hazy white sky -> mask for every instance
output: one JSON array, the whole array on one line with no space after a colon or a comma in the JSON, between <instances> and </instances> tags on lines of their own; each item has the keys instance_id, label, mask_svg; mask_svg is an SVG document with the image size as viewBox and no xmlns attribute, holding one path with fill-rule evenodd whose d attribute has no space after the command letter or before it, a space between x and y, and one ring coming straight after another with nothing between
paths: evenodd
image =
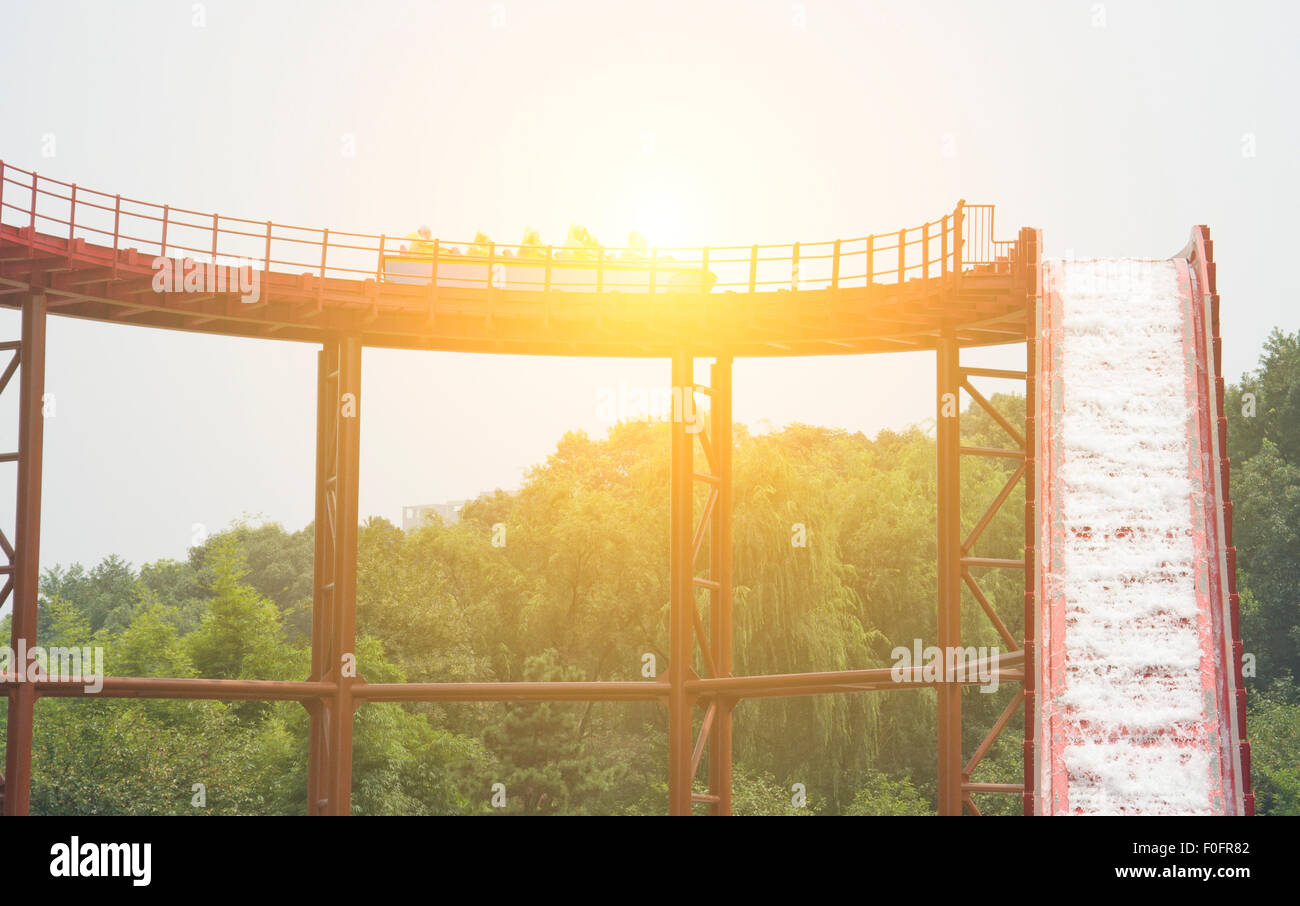
<instances>
[{"instance_id":1,"label":"hazy white sky","mask_svg":"<svg viewBox=\"0 0 1300 906\"><path fill-rule=\"evenodd\" d=\"M1285 3L983 2L660 2L212 3L155 2L7 4L0 29L0 158L93 188L204 211L338 229L402 234L425 222L440 236L467 240L479 229L512 243L531 225L554 242L576 221L613 246L638 229L657 245L809 241L887 231L939 216L959 199L995 203L1004 238L1024 224L1044 228L1048 255L1165 256L1180 250L1195 222L1212 226L1224 303L1225 369L1231 378L1254 365L1260 343L1274 325L1296 330L1297 86L1300 80L1295 8ZM197 522L215 531L246 512L298 528L312 519L314 346L210 337L51 318L47 383L58 404L47 424L42 563L184 556ZM601 390L667 383L667 362L504 358L366 350L360 509L398 521L403 504L440 501L516 484L569 427L602 432ZM932 415L932 355L743 361L736 365L736 418L747 423L804 421L875 433ZM13 446L13 393L0 407L0 446ZM0 335L17 336L17 317L3 313Z\"/></svg>"}]
</instances>

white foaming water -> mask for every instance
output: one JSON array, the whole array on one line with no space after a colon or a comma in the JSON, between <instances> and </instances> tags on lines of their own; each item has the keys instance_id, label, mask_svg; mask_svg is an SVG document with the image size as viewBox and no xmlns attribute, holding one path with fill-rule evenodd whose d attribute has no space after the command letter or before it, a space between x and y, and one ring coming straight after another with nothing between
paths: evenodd
<instances>
[{"instance_id":1,"label":"white foaming water","mask_svg":"<svg viewBox=\"0 0 1300 906\"><path fill-rule=\"evenodd\" d=\"M1065 607L1063 690L1058 702L1066 729L1062 747L1070 811L1091 814L1210 813L1213 748L1207 744L1195 575L1195 544L1190 525L1189 420L1194 416L1187 398L1183 313L1176 261L1117 259L1052 263L1062 276L1060 373L1063 396L1058 443L1063 451L1059 472L1064 529L1062 582Z\"/></svg>"}]
</instances>

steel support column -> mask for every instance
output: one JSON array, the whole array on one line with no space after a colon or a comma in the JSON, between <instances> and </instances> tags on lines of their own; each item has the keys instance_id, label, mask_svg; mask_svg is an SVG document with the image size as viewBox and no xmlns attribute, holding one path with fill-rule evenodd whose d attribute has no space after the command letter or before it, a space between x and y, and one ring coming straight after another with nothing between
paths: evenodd
<instances>
[{"instance_id":1,"label":"steel support column","mask_svg":"<svg viewBox=\"0 0 1300 906\"><path fill-rule=\"evenodd\" d=\"M693 537L693 454L694 436L689 430L695 420L693 358L684 350L674 354L672 361L672 397L674 401L671 426L669 664L668 791L670 815L690 815L692 811L692 699L684 685L692 675L694 622Z\"/></svg>"},{"instance_id":2,"label":"steel support column","mask_svg":"<svg viewBox=\"0 0 1300 906\"><path fill-rule=\"evenodd\" d=\"M961 645L961 562L962 552L960 494L960 395L961 391L960 348L952 330L945 330L937 346L937 537L938 645L945 653ZM946 683L938 687L937 735L938 739L938 811L940 815L961 815L963 797L962 754L961 685Z\"/></svg>"},{"instance_id":3,"label":"steel support column","mask_svg":"<svg viewBox=\"0 0 1300 906\"><path fill-rule=\"evenodd\" d=\"M732 359L720 358L712 365L710 381L712 392L709 419L714 473L717 483L717 497L709 525L710 553L710 577L718 586L710 589L710 640L713 650L712 660L718 677L731 677L733 667L732 614ZM732 713L735 701L721 696L714 700L717 710L711 726L709 741L709 774L710 814L718 817L731 815Z\"/></svg>"},{"instance_id":4,"label":"steel support column","mask_svg":"<svg viewBox=\"0 0 1300 906\"><path fill-rule=\"evenodd\" d=\"M321 681L328 671L330 632L332 625L332 575L334 532L332 499L337 459L334 452L337 430L333 400L337 399L337 346L328 345L318 352L314 542L311 681ZM307 815L323 814L328 803L324 791L325 764L329 752L328 739L329 713L323 701L313 699L305 703L310 715L308 770Z\"/></svg>"},{"instance_id":5,"label":"steel support column","mask_svg":"<svg viewBox=\"0 0 1300 906\"><path fill-rule=\"evenodd\" d=\"M358 337L348 336L325 344L318 358L315 549L311 679L337 682L337 691L332 698L307 703L310 718L307 814L346 815L351 813L351 770L353 739L353 686L357 679L355 656L356 562L357 552L361 344Z\"/></svg>"},{"instance_id":6,"label":"steel support column","mask_svg":"<svg viewBox=\"0 0 1300 906\"><path fill-rule=\"evenodd\" d=\"M1038 363L1037 345L1041 291L1039 284L1039 257L1041 250L1040 231L1030 228L1021 228L1017 245L1018 265L1026 282L1028 307L1025 324L1026 348L1025 431L1025 505L1025 536L1024 623L1022 647L1025 658L1023 688L1023 774L1022 815L1033 816L1035 811L1035 787L1037 696L1036 672L1038 663L1036 618L1038 521L1035 503L1038 499L1036 462L1038 449L1036 424Z\"/></svg>"},{"instance_id":7,"label":"steel support column","mask_svg":"<svg viewBox=\"0 0 1300 906\"><path fill-rule=\"evenodd\" d=\"M695 384L693 359L684 352L674 357L671 480L671 564L669 708L669 814L690 815L694 803L706 803L711 815L730 815L731 806L732 711L737 698L724 694L705 695L699 733L694 733L693 708L702 698L692 687L700 681L696 671L697 658L710 680L730 678L732 667L732 578L731 509L732 503L731 358L719 358L711 368L710 385ZM708 793L693 793L693 782L708 752ZM709 594L707 627L699 612L696 591L703 587ZM695 514L696 482L702 482L707 488L698 522ZM696 575L696 562L708 539L707 575ZM707 415L697 407L697 393L710 399ZM696 440L704 457L700 468L696 468Z\"/></svg>"},{"instance_id":8,"label":"steel support column","mask_svg":"<svg viewBox=\"0 0 1300 906\"><path fill-rule=\"evenodd\" d=\"M20 373L20 393L14 550L11 557L13 598L11 648L18 660L13 670L25 674L28 654L36 644L43 439L43 411L46 321L46 299L43 293L33 292L27 299L22 311L21 344L18 354ZM9 692L6 746L6 760L3 811L4 815L26 815L29 810L35 688L31 682L18 681Z\"/></svg>"}]
</instances>

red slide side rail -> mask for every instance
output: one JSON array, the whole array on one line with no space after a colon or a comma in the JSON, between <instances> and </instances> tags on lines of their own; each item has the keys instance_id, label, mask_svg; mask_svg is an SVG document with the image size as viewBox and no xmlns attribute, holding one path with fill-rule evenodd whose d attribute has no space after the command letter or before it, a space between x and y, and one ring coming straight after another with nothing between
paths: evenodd
<instances>
[{"instance_id":1,"label":"red slide side rail","mask_svg":"<svg viewBox=\"0 0 1300 906\"><path fill-rule=\"evenodd\" d=\"M1228 667L1224 675L1231 687L1219 689L1222 713L1230 718L1223 727L1227 737L1225 775L1234 778L1235 809L1239 814L1254 815L1254 802L1250 774L1250 752L1246 724L1246 695L1242 670L1243 650L1240 634L1240 602L1236 578L1236 549L1233 543L1230 489L1230 464L1227 445L1227 420L1225 414L1225 383L1222 372L1222 341L1220 331L1220 303L1209 226L1199 225L1193 228L1191 240L1179 256L1187 258L1194 291L1194 305L1197 311L1198 355L1200 366L1204 422L1202 427L1208 459L1206 473L1207 489L1213 492L1213 511L1205 516L1218 541L1211 564L1212 591L1218 598L1223 661Z\"/></svg>"}]
</instances>

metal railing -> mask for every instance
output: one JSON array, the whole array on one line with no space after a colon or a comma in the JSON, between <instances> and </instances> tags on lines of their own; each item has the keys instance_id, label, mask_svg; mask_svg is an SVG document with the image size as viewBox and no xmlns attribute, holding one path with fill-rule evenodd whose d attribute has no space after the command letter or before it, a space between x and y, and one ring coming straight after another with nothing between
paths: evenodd
<instances>
[{"instance_id":1,"label":"metal railing","mask_svg":"<svg viewBox=\"0 0 1300 906\"><path fill-rule=\"evenodd\" d=\"M41 233L112 248L115 272L120 252L130 247L148 258L192 259L227 266L249 266L264 272L305 273L324 278L426 283L435 279L439 286L575 291L622 291L658 293L680 291L760 292L852 288L940 277L976 268L1006 269L1014 256L1015 242L994 240L994 206L959 203L940 219L890 233L814 242L678 248L571 248L562 246L428 240L304 227L196 211L95 191L0 162L0 223L29 229L29 244Z\"/></svg>"}]
</instances>

